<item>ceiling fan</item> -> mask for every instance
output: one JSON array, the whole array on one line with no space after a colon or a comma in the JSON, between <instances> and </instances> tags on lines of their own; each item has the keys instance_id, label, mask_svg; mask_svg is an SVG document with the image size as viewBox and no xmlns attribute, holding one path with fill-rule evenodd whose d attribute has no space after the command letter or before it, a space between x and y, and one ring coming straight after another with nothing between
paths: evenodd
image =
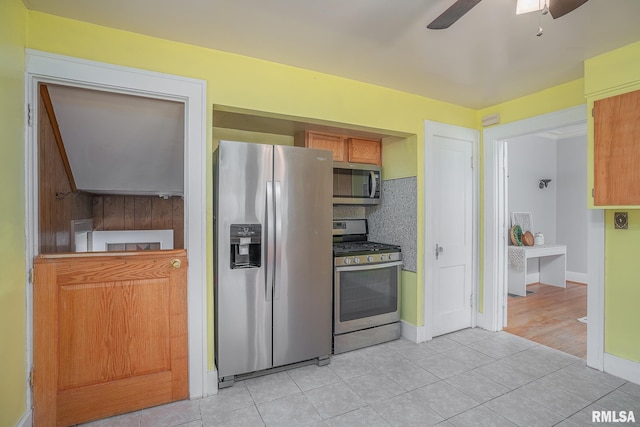
<instances>
[{"instance_id":1,"label":"ceiling fan","mask_svg":"<svg viewBox=\"0 0 640 427\"><path fill-rule=\"evenodd\" d=\"M482 0L456 0L452 5L428 25L427 28L436 30L448 28L480 2ZM551 16L556 19L572 11L588 1L589 0L541 0L548 4L548 10Z\"/></svg>"}]
</instances>

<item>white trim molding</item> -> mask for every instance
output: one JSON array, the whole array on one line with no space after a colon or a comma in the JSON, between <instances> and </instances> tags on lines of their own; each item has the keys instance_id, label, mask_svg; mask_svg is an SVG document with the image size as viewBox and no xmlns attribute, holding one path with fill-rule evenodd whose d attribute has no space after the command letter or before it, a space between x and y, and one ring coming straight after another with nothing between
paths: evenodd
<instances>
[{"instance_id":1,"label":"white trim molding","mask_svg":"<svg viewBox=\"0 0 640 427\"><path fill-rule=\"evenodd\" d=\"M189 396L195 398L207 396L206 271L206 211L206 152L207 94L206 81L103 63L27 49L25 57L26 65L26 105L32 104L33 116L32 123L37 123L38 84L43 82L175 101L185 103L185 170L185 247L189 261L187 276ZM32 268L34 257L38 251L37 127L25 124L26 166L27 258L26 262L28 270ZM27 344L27 360L30 369L33 361L32 349L33 331L28 319ZM32 294L28 293L27 314L29 320L33 313Z\"/></svg>"},{"instance_id":2,"label":"white trim molding","mask_svg":"<svg viewBox=\"0 0 640 427\"><path fill-rule=\"evenodd\" d=\"M217 370L212 370L214 371L208 371L207 376L207 395L209 396L214 395L218 393L218 377Z\"/></svg>"},{"instance_id":3,"label":"white trim molding","mask_svg":"<svg viewBox=\"0 0 640 427\"><path fill-rule=\"evenodd\" d=\"M16 425L16 427L32 427L33 425L33 412L30 408L30 410L26 412Z\"/></svg>"},{"instance_id":4,"label":"white trim molding","mask_svg":"<svg viewBox=\"0 0 640 427\"><path fill-rule=\"evenodd\" d=\"M484 256L484 307L483 320L484 328L493 331L502 330L506 317L506 262L508 219L506 196L506 174L505 141L511 138L587 122L587 108L585 104L567 109L485 129L483 133L484 151ZM591 210L589 220L589 256L587 354L587 365L602 371L602 363L604 335L604 218L603 211Z\"/></svg>"},{"instance_id":5,"label":"white trim molding","mask_svg":"<svg viewBox=\"0 0 640 427\"><path fill-rule=\"evenodd\" d=\"M604 353L604 371L608 373L634 383L640 385L640 362L631 361L608 353Z\"/></svg>"},{"instance_id":6,"label":"white trim molding","mask_svg":"<svg viewBox=\"0 0 640 427\"><path fill-rule=\"evenodd\" d=\"M588 265L587 312L588 316L587 323L587 365L600 371L604 370L604 342L605 266L605 219L604 210L589 210L588 245Z\"/></svg>"},{"instance_id":7,"label":"white trim molding","mask_svg":"<svg viewBox=\"0 0 640 427\"><path fill-rule=\"evenodd\" d=\"M417 326L407 322L401 319L401 336L413 342L418 343L427 342L426 334L426 330L424 326Z\"/></svg>"}]
</instances>

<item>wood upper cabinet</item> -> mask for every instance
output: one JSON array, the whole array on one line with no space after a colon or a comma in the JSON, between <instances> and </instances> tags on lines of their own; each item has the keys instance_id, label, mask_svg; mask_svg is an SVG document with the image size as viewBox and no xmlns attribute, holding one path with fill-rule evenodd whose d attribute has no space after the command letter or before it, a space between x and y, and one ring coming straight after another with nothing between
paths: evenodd
<instances>
[{"instance_id":1,"label":"wood upper cabinet","mask_svg":"<svg viewBox=\"0 0 640 427\"><path fill-rule=\"evenodd\" d=\"M333 161L340 162L347 162L347 157L346 142L344 137L340 135L313 132L309 131L305 131L295 136L295 145L310 148L321 149L331 151L333 152Z\"/></svg>"},{"instance_id":2,"label":"wood upper cabinet","mask_svg":"<svg viewBox=\"0 0 640 427\"><path fill-rule=\"evenodd\" d=\"M599 206L632 205L640 205L640 90L595 101L593 113L594 117L594 205Z\"/></svg>"},{"instance_id":3,"label":"wood upper cabinet","mask_svg":"<svg viewBox=\"0 0 640 427\"><path fill-rule=\"evenodd\" d=\"M295 140L295 145L310 148L314 148L328 150L333 152L333 160L337 162L343 162L364 163L381 165L381 141L377 140L360 138L353 138L343 135L316 132L312 131L305 131L296 135Z\"/></svg>"},{"instance_id":4,"label":"wood upper cabinet","mask_svg":"<svg viewBox=\"0 0 640 427\"><path fill-rule=\"evenodd\" d=\"M186 282L187 262L185 250L116 253L41 255L34 262L34 426L66 426L188 398L187 295Z\"/></svg>"},{"instance_id":5,"label":"wood upper cabinet","mask_svg":"<svg viewBox=\"0 0 640 427\"><path fill-rule=\"evenodd\" d=\"M381 144L380 140L374 140L354 138L348 138L348 156L349 162L358 163L363 163L381 165Z\"/></svg>"}]
</instances>

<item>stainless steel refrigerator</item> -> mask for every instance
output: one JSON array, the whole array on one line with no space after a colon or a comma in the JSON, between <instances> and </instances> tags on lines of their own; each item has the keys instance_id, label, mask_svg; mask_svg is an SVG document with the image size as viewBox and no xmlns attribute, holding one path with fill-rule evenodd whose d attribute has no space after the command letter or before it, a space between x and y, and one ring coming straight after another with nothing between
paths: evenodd
<instances>
[{"instance_id":1,"label":"stainless steel refrigerator","mask_svg":"<svg viewBox=\"0 0 640 427\"><path fill-rule=\"evenodd\" d=\"M331 352L332 310L332 154L328 151L286 146L256 144L221 140L213 156L214 176L214 245L215 353L220 387L232 385L236 376L317 358L319 364L326 363Z\"/></svg>"}]
</instances>

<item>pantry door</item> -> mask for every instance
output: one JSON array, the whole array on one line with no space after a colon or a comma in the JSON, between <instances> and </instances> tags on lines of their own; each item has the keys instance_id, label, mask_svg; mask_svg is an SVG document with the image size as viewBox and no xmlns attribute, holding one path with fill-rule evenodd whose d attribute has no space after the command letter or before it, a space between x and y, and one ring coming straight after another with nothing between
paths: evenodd
<instances>
[{"instance_id":1,"label":"pantry door","mask_svg":"<svg viewBox=\"0 0 640 427\"><path fill-rule=\"evenodd\" d=\"M432 336L437 336L472 326L474 303L473 296L476 276L474 258L476 239L476 231L474 225L474 148L478 142L478 131L438 123L426 126L431 170L428 175L431 180L427 188L426 202L429 207L426 220L430 225L427 230L428 236L425 252L431 281L430 297ZM429 322L429 317L425 317L425 322Z\"/></svg>"},{"instance_id":2,"label":"pantry door","mask_svg":"<svg viewBox=\"0 0 640 427\"><path fill-rule=\"evenodd\" d=\"M187 258L184 250L105 253L39 255L34 262L34 353L33 379L34 401L34 426L62 426L71 425L188 398L187 291L186 284Z\"/></svg>"}]
</instances>

